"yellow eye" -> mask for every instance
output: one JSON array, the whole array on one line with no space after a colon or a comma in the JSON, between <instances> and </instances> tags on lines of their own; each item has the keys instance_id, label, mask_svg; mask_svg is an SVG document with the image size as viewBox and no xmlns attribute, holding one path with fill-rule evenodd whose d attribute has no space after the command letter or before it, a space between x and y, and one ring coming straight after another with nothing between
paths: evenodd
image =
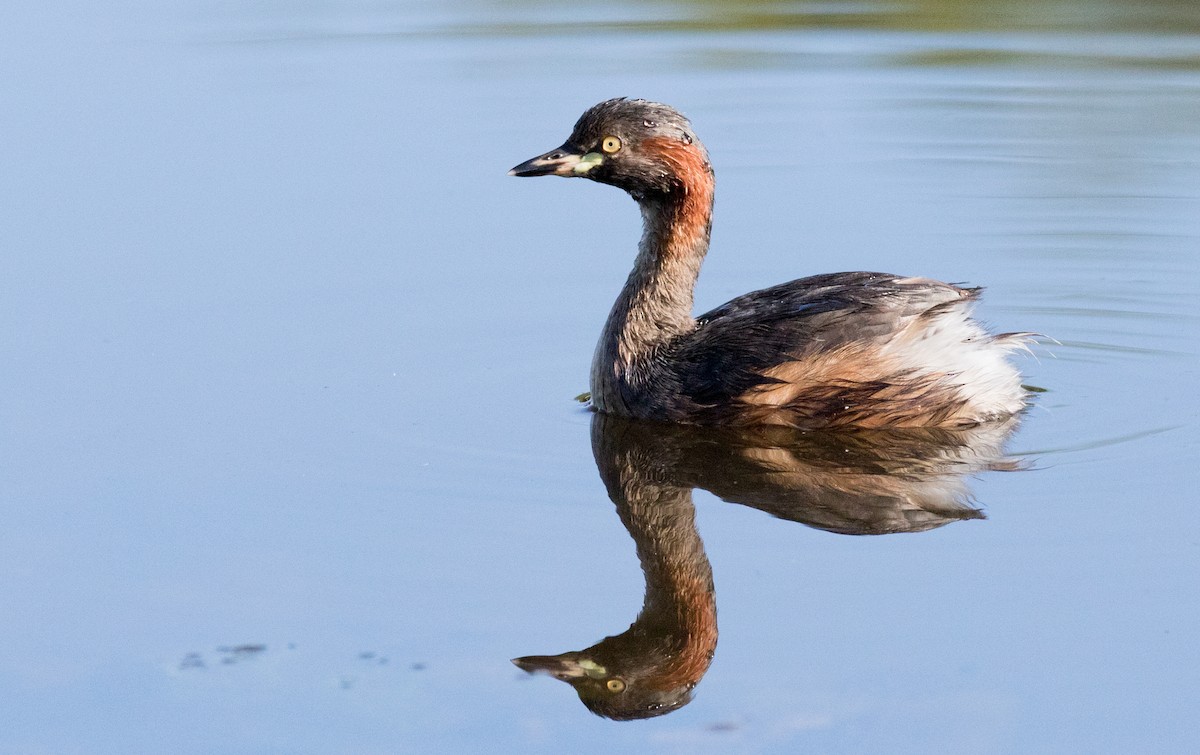
<instances>
[{"instance_id":1,"label":"yellow eye","mask_svg":"<svg viewBox=\"0 0 1200 755\"><path fill-rule=\"evenodd\" d=\"M604 152L608 154L614 154L620 150L622 146L621 140L615 136L606 136L602 141L601 147Z\"/></svg>"},{"instance_id":2,"label":"yellow eye","mask_svg":"<svg viewBox=\"0 0 1200 755\"><path fill-rule=\"evenodd\" d=\"M608 690L614 693L620 693L626 688L626 684L622 679L614 678L609 680L606 684Z\"/></svg>"}]
</instances>

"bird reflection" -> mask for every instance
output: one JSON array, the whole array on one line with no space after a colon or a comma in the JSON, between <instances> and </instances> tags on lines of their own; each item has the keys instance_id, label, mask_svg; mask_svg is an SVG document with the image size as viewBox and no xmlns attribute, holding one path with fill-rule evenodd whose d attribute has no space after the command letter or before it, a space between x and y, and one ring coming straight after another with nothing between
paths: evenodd
<instances>
[{"instance_id":1,"label":"bird reflection","mask_svg":"<svg viewBox=\"0 0 1200 755\"><path fill-rule=\"evenodd\" d=\"M985 470L1015 470L1021 465L1003 453L1003 443L1016 427L1016 420L957 430L927 428L807 432L778 427L727 429L651 423L599 414L592 419L592 447L600 474L621 519L635 543L646 582L643 609L628 630L582 650L555 655L518 657L512 662L528 672L545 672L571 685L592 713L622 721L666 714L690 702L693 689L709 667L717 642L716 608L711 567L695 525L691 489L704 488L728 502L749 506L781 518L839 534L866 535L926 531L958 520L984 518L970 502L968 476Z\"/></svg>"}]
</instances>

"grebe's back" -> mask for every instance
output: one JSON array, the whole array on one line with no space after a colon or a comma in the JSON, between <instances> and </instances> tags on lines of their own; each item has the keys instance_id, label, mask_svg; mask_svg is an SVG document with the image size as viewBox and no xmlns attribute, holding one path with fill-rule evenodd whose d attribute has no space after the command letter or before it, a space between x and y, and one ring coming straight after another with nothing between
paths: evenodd
<instances>
[{"instance_id":1,"label":"grebe's back","mask_svg":"<svg viewBox=\"0 0 1200 755\"><path fill-rule=\"evenodd\" d=\"M1005 357L1010 350L1024 346L1028 334L989 335L968 313L979 291L921 278L904 278L878 273L856 272L818 275L747 294L697 318L697 328L666 347L673 357L663 360L680 382L678 394L689 406L666 409L667 413L702 424L778 424L808 427L965 426L1012 415L1024 407L1026 396L1018 373Z\"/></svg>"}]
</instances>

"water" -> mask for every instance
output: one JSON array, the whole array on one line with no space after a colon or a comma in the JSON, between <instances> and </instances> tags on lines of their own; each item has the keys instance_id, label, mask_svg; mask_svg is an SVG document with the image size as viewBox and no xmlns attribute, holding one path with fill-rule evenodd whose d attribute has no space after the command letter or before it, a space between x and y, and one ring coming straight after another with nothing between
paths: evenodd
<instances>
[{"instance_id":1,"label":"water","mask_svg":"<svg viewBox=\"0 0 1200 755\"><path fill-rule=\"evenodd\" d=\"M0 285L0 493L5 521L0 531L0 752L810 751L825 752L1187 751L1195 748L1197 587L1197 289L1200 233L1200 15L1191 4L1077 2L1039 4L728 4L152 3L16 7L0 33L0 225L7 250ZM564 683L519 671L508 659L584 648L630 627L645 597L637 546L597 473L588 414L576 405L598 330L630 264L639 221L631 201L610 188L583 182L509 180L508 167L561 142L584 107L618 93L660 99L687 111L714 158L719 182L713 246L696 298L703 309L755 288L823 270L877 269L987 285L981 317L1002 330L1035 329L1056 339L1020 362L1029 383L1046 389L1006 446L1030 471L974 473L952 484L986 513L919 532L853 538L694 492L694 524L714 583L720 642L688 705L644 722L593 717ZM718 471L679 478L733 498Z\"/></svg>"}]
</instances>

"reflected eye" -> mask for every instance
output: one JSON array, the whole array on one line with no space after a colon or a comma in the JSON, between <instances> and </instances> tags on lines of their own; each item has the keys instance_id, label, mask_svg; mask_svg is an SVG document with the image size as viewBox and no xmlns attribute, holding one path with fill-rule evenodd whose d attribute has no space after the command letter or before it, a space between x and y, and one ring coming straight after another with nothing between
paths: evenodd
<instances>
[{"instance_id":1,"label":"reflected eye","mask_svg":"<svg viewBox=\"0 0 1200 755\"><path fill-rule=\"evenodd\" d=\"M619 151L622 146L621 140L615 136L607 136L602 140L601 147L604 152L608 154L613 154Z\"/></svg>"},{"instance_id":2,"label":"reflected eye","mask_svg":"<svg viewBox=\"0 0 1200 755\"><path fill-rule=\"evenodd\" d=\"M627 687L623 680L617 678L609 679L606 685L608 690L615 693L620 693Z\"/></svg>"}]
</instances>

